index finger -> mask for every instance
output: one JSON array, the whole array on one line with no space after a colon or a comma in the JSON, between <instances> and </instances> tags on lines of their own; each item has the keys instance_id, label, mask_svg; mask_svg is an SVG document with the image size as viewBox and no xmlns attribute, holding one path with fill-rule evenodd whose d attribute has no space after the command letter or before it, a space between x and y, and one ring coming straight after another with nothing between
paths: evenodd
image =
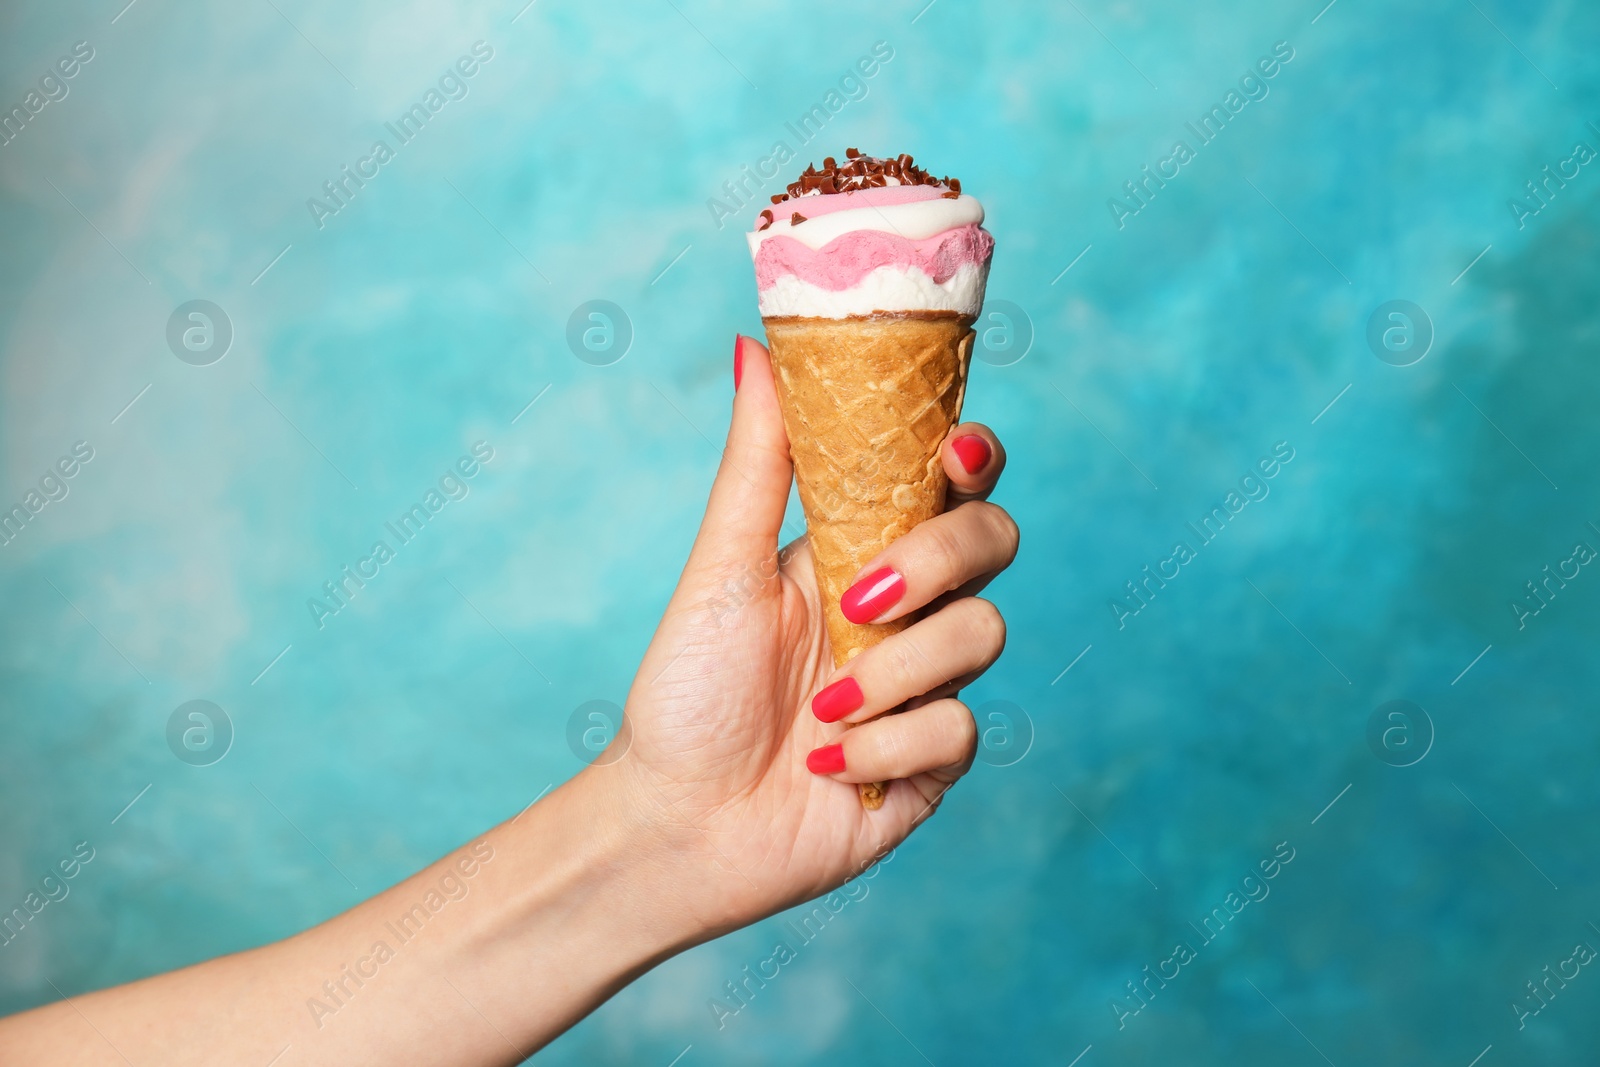
<instances>
[{"instance_id":1,"label":"index finger","mask_svg":"<svg viewBox=\"0 0 1600 1067\"><path fill-rule=\"evenodd\" d=\"M946 510L968 501L986 499L999 479L1006 462L1006 453L993 431L981 423L963 423L953 429L942 446L941 457L950 482Z\"/></svg>"}]
</instances>

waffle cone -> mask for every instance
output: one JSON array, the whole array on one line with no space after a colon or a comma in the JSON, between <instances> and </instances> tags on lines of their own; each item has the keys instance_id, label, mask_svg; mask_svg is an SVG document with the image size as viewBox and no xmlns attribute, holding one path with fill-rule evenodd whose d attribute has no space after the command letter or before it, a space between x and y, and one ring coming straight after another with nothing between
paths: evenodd
<instances>
[{"instance_id":1,"label":"waffle cone","mask_svg":"<svg viewBox=\"0 0 1600 1067\"><path fill-rule=\"evenodd\" d=\"M881 625L852 624L840 611L839 600L861 569L888 544L944 509L948 481L939 452L947 434L959 421L973 341L972 319L951 314L923 313L839 319L768 318L765 325L834 660L837 667L913 622L909 616ZM862 804L874 810L883 804L886 783L861 784Z\"/></svg>"}]
</instances>

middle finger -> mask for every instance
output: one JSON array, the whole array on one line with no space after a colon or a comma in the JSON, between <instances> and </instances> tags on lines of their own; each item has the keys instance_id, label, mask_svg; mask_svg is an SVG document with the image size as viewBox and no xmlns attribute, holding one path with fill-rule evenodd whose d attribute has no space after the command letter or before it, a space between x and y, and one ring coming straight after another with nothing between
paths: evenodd
<instances>
[{"instance_id":1,"label":"middle finger","mask_svg":"<svg viewBox=\"0 0 1600 1067\"><path fill-rule=\"evenodd\" d=\"M986 501L972 501L924 522L894 542L866 566L840 600L840 611L850 622L858 624L881 623L896 619L967 583L1006 568L1015 557L1019 538L1016 524L1002 508Z\"/></svg>"}]
</instances>

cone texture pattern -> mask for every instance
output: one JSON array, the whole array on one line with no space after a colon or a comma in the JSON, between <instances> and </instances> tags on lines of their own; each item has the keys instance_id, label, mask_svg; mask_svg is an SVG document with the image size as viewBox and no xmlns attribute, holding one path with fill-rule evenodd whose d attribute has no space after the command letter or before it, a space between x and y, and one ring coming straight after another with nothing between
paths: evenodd
<instances>
[{"instance_id":1,"label":"cone texture pattern","mask_svg":"<svg viewBox=\"0 0 1600 1067\"><path fill-rule=\"evenodd\" d=\"M972 319L950 315L882 315L848 319L770 318L765 324L835 664L840 665L915 621L908 616L883 625L854 625L841 614L838 601L862 567L894 540L943 510L948 483L939 452L947 434L959 421L973 341ZM861 785L863 801L870 809L882 805L883 785Z\"/></svg>"}]
</instances>

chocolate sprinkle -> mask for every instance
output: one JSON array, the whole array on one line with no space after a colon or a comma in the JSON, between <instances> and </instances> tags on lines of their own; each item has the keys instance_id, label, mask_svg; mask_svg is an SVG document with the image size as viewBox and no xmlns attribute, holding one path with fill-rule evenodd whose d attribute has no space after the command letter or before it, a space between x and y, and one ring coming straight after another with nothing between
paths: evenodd
<instances>
[{"instance_id":1,"label":"chocolate sprinkle","mask_svg":"<svg viewBox=\"0 0 1600 1067\"><path fill-rule=\"evenodd\" d=\"M916 165L910 153L882 159L862 155L858 149L852 147L845 150L846 161L841 167L833 156L825 157L821 170L809 165L798 180L788 185L785 193L772 195L773 204L815 193L819 194L850 193L864 189L886 187L890 178L902 185L922 185L943 186L948 190L940 194L948 199L960 196L960 180L951 178L938 179ZM791 221L792 225L805 220L796 212Z\"/></svg>"},{"instance_id":2,"label":"chocolate sprinkle","mask_svg":"<svg viewBox=\"0 0 1600 1067\"><path fill-rule=\"evenodd\" d=\"M794 212L791 217L791 226L797 225L806 221L806 217L797 212Z\"/></svg>"}]
</instances>

